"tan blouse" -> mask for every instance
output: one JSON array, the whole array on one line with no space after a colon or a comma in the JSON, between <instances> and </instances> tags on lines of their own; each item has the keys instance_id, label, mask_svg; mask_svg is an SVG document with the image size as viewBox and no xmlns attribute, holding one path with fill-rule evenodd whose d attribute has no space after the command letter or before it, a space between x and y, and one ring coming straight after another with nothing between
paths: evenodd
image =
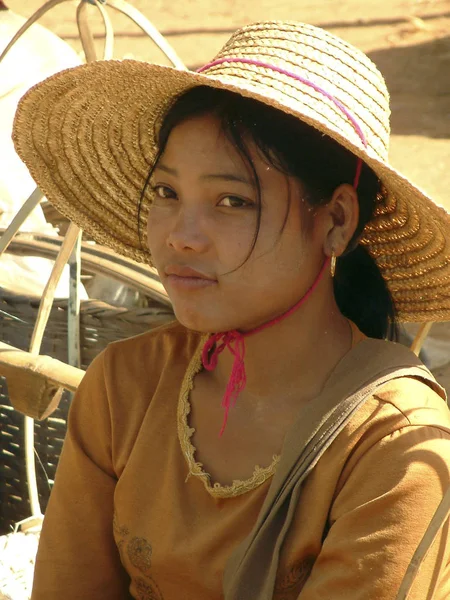
<instances>
[{"instance_id":1,"label":"tan blouse","mask_svg":"<svg viewBox=\"0 0 450 600\"><path fill-rule=\"evenodd\" d=\"M65 443L45 520L38 554L32 600L221 600L223 571L229 555L251 530L269 487L279 457L269 465L256 467L252 478L225 486L213 483L196 460L189 420L189 396L199 370L202 336L175 323L137 337L111 344L90 366L72 403ZM295 518L282 551L274 600L393 600L411 558L450 480L450 415L444 400L422 382L406 378L388 383L359 409L305 482ZM419 575L410 600L450 599L450 541L448 527L438 537Z\"/></svg>"}]
</instances>

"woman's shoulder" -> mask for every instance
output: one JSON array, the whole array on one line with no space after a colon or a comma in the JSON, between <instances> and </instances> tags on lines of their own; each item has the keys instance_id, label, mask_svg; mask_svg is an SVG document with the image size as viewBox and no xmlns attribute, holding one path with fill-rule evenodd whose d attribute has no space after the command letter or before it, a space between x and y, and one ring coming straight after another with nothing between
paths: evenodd
<instances>
[{"instance_id":1,"label":"woman's shoulder","mask_svg":"<svg viewBox=\"0 0 450 600\"><path fill-rule=\"evenodd\" d=\"M380 377L387 374L386 369L393 363L398 363L397 369L390 379L379 386L357 411L349 424L349 431L388 427L415 425L445 426L450 429L450 414L445 390L417 357L406 347L402 344L370 339L356 330L356 341L353 352L360 361L367 365L367 373L374 369L373 376L378 370Z\"/></svg>"},{"instance_id":2,"label":"woman's shoulder","mask_svg":"<svg viewBox=\"0 0 450 600\"><path fill-rule=\"evenodd\" d=\"M176 399L186 370L202 339L203 334L186 329L177 322L172 322L139 335L111 343L96 357L87 370L79 389L79 396L97 397L97 404L100 396L104 397L115 422L130 422L131 415L133 422L139 424L154 397L156 391L162 382L165 390L164 398ZM133 411L128 410L132 404Z\"/></svg>"},{"instance_id":3,"label":"woman's shoulder","mask_svg":"<svg viewBox=\"0 0 450 600\"><path fill-rule=\"evenodd\" d=\"M431 438L440 437L450 438L450 412L445 397L445 393L438 393L439 387L434 387L419 378L407 377L399 377L389 381L376 390L354 414L336 441L335 451L347 462L347 468L358 461L364 454L385 441L403 436L407 443L414 445L414 440L426 436Z\"/></svg>"},{"instance_id":4,"label":"woman's shoulder","mask_svg":"<svg viewBox=\"0 0 450 600\"><path fill-rule=\"evenodd\" d=\"M370 464L371 476L375 478L383 475L386 470L401 469L400 462L427 460L445 466L447 475L450 467L450 412L445 399L424 381L410 377L401 377L392 380L380 387L356 412L336 440L329 454L330 463L339 473L336 489L337 495L356 467L361 464Z\"/></svg>"},{"instance_id":5,"label":"woman's shoulder","mask_svg":"<svg viewBox=\"0 0 450 600\"><path fill-rule=\"evenodd\" d=\"M113 359L128 360L138 360L144 356L148 360L155 360L159 358L165 361L172 356L176 356L180 360L183 356L190 357L197 347L202 338L203 334L187 329L176 320L135 336L110 343L105 352L109 360Z\"/></svg>"},{"instance_id":6,"label":"woman's shoulder","mask_svg":"<svg viewBox=\"0 0 450 600\"><path fill-rule=\"evenodd\" d=\"M144 386L148 388L156 385L163 373L170 371L171 377L175 380L175 374L183 375L202 339L204 334L189 330L176 321L174 321L136 336L112 342L101 352L97 356L88 368L84 381L102 380L109 390L122 390L128 386Z\"/></svg>"},{"instance_id":7,"label":"woman's shoulder","mask_svg":"<svg viewBox=\"0 0 450 600\"><path fill-rule=\"evenodd\" d=\"M365 403L362 407L360 413L355 421L355 425L378 429L382 434L384 429L390 430L402 427L413 426L432 426L441 427L450 431L450 412L447 404L445 391L436 382L423 380L419 377L404 376L394 378L380 386Z\"/></svg>"},{"instance_id":8,"label":"woman's shoulder","mask_svg":"<svg viewBox=\"0 0 450 600\"><path fill-rule=\"evenodd\" d=\"M416 426L420 425L441 426L450 428L450 413L445 392L438 384L434 385L415 377L400 377L391 380L379 388L370 400L366 410L373 413L377 410L383 409L386 413L390 413L402 416L406 424Z\"/></svg>"}]
</instances>

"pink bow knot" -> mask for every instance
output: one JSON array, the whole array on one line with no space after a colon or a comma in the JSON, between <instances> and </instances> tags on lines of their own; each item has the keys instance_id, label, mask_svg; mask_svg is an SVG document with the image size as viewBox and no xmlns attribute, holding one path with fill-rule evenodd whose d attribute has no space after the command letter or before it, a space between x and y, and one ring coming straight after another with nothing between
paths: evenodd
<instances>
[{"instance_id":1,"label":"pink bow knot","mask_svg":"<svg viewBox=\"0 0 450 600\"><path fill-rule=\"evenodd\" d=\"M207 341L204 346L202 352L202 361L204 368L210 371L214 370L217 365L219 355L226 347L234 357L231 374L222 401L222 406L224 409L224 418L220 434L222 436L227 423L230 407L235 405L240 392L245 388L246 382L246 376L244 359L245 357L245 347L244 334L235 330L213 334Z\"/></svg>"}]
</instances>

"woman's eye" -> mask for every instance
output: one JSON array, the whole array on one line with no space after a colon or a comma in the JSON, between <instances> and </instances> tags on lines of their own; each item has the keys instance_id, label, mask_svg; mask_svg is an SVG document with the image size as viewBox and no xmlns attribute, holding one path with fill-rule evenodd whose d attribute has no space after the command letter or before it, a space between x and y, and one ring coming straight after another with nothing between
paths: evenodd
<instances>
[{"instance_id":1,"label":"woman's eye","mask_svg":"<svg viewBox=\"0 0 450 600\"><path fill-rule=\"evenodd\" d=\"M230 207L235 208L241 208L250 206L251 204L250 202L239 197L233 196L227 196L222 198L218 204L220 206Z\"/></svg>"},{"instance_id":2,"label":"woman's eye","mask_svg":"<svg viewBox=\"0 0 450 600\"><path fill-rule=\"evenodd\" d=\"M154 194L159 198L166 199L175 198L176 196L175 192L170 188L164 185L156 185L152 187Z\"/></svg>"}]
</instances>

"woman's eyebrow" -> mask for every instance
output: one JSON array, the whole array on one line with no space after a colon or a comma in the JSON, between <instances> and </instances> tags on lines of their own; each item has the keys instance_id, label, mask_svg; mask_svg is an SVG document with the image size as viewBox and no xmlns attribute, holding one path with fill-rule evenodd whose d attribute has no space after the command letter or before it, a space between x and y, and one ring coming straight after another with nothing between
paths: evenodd
<instances>
[{"instance_id":1,"label":"woman's eyebrow","mask_svg":"<svg viewBox=\"0 0 450 600\"><path fill-rule=\"evenodd\" d=\"M243 176L232 173L218 173L204 174L200 176L200 179L205 180L218 180L239 182L253 187L252 182L247 178ZM158 164L155 168L155 170L159 169L172 175L178 178L178 171L162 163L158 163Z\"/></svg>"},{"instance_id":2,"label":"woman's eyebrow","mask_svg":"<svg viewBox=\"0 0 450 600\"><path fill-rule=\"evenodd\" d=\"M177 170L169 167L160 162L158 162L155 167L154 170L161 170L166 172L172 175L177 176L178 176L178 174Z\"/></svg>"},{"instance_id":3,"label":"woman's eyebrow","mask_svg":"<svg viewBox=\"0 0 450 600\"><path fill-rule=\"evenodd\" d=\"M200 177L200 179L205 180L220 180L238 182L243 183L247 185L252 186L252 184L246 177L232 173L212 173L210 174L205 174Z\"/></svg>"}]
</instances>

